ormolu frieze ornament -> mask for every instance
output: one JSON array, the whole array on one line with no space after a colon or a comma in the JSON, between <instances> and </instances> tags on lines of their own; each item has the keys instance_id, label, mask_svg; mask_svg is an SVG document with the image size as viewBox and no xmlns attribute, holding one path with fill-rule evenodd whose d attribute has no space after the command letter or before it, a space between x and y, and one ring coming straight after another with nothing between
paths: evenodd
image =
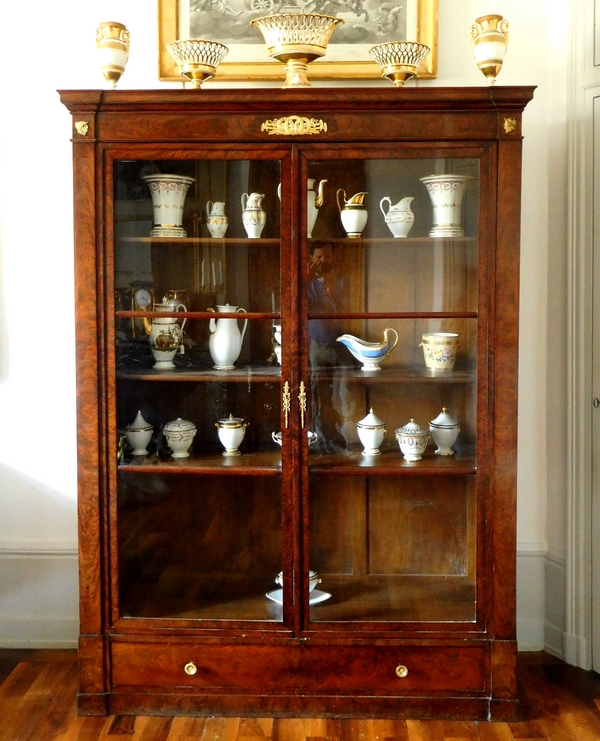
<instances>
[{"instance_id":1,"label":"ormolu frieze ornament","mask_svg":"<svg viewBox=\"0 0 600 741\"><path fill-rule=\"evenodd\" d=\"M517 130L518 126L517 119L510 117L504 118L503 127L506 134L512 133L512 132Z\"/></svg>"},{"instance_id":2,"label":"ormolu frieze ornament","mask_svg":"<svg viewBox=\"0 0 600 741\"><path fill-rule=\"evenodd\" d=\"M75 129L78 134L82 136L86 136L89 131L89 122L85 121L76 121L74 124Z\"/></svg>"},{"instance_id":3,"label":"ormolu frieze ornament","mask_svg":"<svg viewBox=\"0 0 600 741\"><path fill-rule=\"evenodd\" d=\"M327 131L327 124L323 120L293 115L276 119L272 119L264 122L261 126L261 131L267 132L271 135L282 135L286 136L297 135L312 135Z\"/></svg>"}]
</instances>

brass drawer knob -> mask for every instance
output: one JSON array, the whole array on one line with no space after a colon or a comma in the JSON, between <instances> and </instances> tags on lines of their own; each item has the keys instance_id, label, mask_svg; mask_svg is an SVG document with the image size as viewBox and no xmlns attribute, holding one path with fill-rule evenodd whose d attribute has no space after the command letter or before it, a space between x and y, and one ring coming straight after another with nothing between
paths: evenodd
<instances>
[{"instance_id":1,"label":"brass drawer knob","mask_svg":"<svg viewBox=\"0 0 600 741\"><path fill-rule=\"evenodd\" d=\"M395 670L396 675L400 678L405 678L408 674L408 669L406 666L402 665L398 665Z\"/></svg>"},{"instance_id":2,"label":"brass drawer knob","mask_svg":"<svg viewBox=\"0 0 600 741\"><path fill-rule=\"evenodd\" d=\"M190 662L185 665L184 669L186 673L187 674L191 676L195 675L197 672L197 668L194 662Z\"/></svg>"}]
</instances>

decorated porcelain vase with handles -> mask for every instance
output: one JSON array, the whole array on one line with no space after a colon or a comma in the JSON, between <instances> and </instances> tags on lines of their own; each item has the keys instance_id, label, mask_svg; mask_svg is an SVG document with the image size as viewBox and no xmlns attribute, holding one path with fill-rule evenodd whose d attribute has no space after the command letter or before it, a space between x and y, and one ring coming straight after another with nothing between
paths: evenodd
<instances>
[{"instance_id":1,"label":"decorated porcelain vase with handles","mask_svg":"<svg viewBox=\"0 0 600 741\"><path fill-rule=\"evenodd\" d=\"M264 228L266 221L266 213L262 207L262 202L265 196L264 194L256 193L248 194L244 192L241 196L241 203L243 212L242 217L243 224L249 238L259 238Z\"/></svg>"},{"instance_id":2,"label":"decorated porcelain vase with handles","mask_svg":"<svg viewBox=\"0 0 600 741\"><path fill-rule=\"evenodd\" d=\"M386 196L380 200L380 208L384 216L385 222L395 238L403 238L407 237L414 223L414 215L411 209L411 202L415 199L409 196L403 198L393 206L390 197ZM385 201L389 204L387 212L384 208Z\"/></svg>"},{"instance_id":3,"label":"decorated porcelain vase with handles","mask_svg":"<svg viewBox=\"0 0 600 741\"><path fill-rule=\"evenodd\" d=\"M210 325L209 351L216 369L222 370L233 369L241 351L243 339L247 326L248 320L244 319L241 331L236 318L227 318L210 318ZM247 313L243 308L227 304L216 306L216 313ZM210 311L215 311L211 307Z\"/></svg>"},{"instance_id":4,"label":"decorated porcelain vase with handles","mask_svg":"<svg viewBox=\"0 0 600 741\"><path fill-rule=\"evenodd\" d=\"M155 361L154 368L158 370L166 370L175 368L173 360L178 351L183 352L183 331L186 321L186 317L179 325L177 317L167 316L154 316L149 327L149 343ZM186 306L175 299L168 300L165 296L162 302L153 304L152 311L161 313L187 312Z\"/></svg>"},{"instance_id":5,"label":"decorated porcelain vase with handles","mask_svg":"<svg viewBox=\"0 0 600 741\"><path fill-rule=\"evenodd\" d=\"M206 211L207 217L206 224L211 237L216 238L222 238L224 237L228 227L228 219L225 213L225 202L213 202L209 200L206 205Z\"/></svg>"}]
</instances>

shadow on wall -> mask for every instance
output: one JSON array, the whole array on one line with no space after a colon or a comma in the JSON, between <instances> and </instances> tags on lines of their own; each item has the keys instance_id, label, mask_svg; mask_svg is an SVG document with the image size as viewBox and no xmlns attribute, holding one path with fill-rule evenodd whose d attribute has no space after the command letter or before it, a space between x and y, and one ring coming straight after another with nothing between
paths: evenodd
<instances>
[{"instance_id":1,"label":"shadow on wall","mask_svg":"<svg viewBox=\"0 0 600 741\"><path fill-rule=\"evenodd\" d=\"M6 302L4 286L3 252L2 247L2 224L0 221L0 383L6 382L8 376L9 341L8 328L6 316ZM0 208L0 220L3 213Z\"/></svg>"}]
</instances>

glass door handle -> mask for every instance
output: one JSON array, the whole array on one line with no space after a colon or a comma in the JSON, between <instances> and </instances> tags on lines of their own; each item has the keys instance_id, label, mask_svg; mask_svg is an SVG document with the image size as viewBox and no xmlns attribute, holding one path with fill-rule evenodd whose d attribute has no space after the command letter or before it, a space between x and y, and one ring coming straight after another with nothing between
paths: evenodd
<instances>
[{"instance_id":1,"label":"glass door handle","mask_svg":"<svg viewBox=\"0 0 600 741\"><path fill-rule=\"evenodd\" d=\"M305 415L307 407L307 401L305 385L303 381L300 384L298 399L299 399L299 407L301 419L301 428L304 429L305 425Z\"/></svg>"},{"instance_id":2,"label":"glass door handle","mask_svg":"<svg viewBox=\"0 0 600 741\"><path fill-rule=\"evenodd\" d=\"M282 404L284 413L285 423L286 430L289 426L289 416L291 409L291 396L290 385L287 380L284 385L282 397Z\"/></svg>"}]
</instances>

